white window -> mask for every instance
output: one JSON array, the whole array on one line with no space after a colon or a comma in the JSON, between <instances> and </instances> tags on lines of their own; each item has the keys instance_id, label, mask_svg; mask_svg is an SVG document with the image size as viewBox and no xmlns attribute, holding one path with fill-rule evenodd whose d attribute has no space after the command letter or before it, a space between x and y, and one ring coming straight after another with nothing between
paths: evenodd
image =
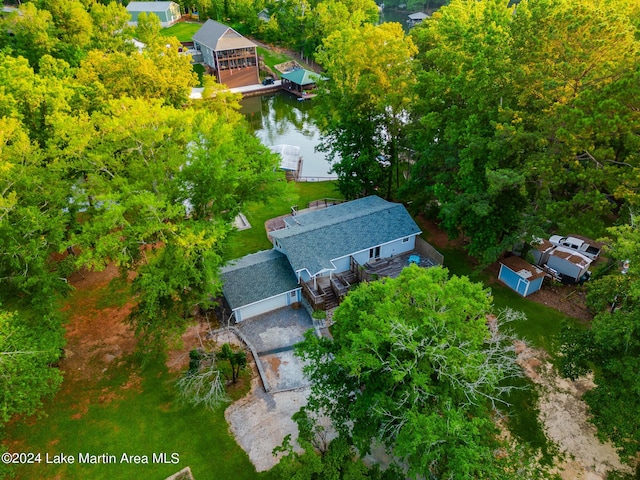
<instances>
[{"instance_id":1,"label":"white window","mask_svg":"<svg viewBox=\"0 0 640 480\"><path fill-rule=\"evenodd\" d=\"M406 243L409 242L409 237L406 237L402 239L402 243Z\"/></svg>"}]
</instances>

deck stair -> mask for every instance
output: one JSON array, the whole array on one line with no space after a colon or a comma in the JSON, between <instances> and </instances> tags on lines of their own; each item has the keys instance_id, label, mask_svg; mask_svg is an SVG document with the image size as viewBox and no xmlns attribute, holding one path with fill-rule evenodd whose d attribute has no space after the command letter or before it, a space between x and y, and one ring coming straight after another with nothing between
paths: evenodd
<instances>
[{"instance_id":1,"label":"deck stair","mask_svg":"<svg viewBox=\"0 0 640 480\"><path fill-rule=\"evenodd\" d=\"M338 306L338 299L335 294L330 285L321 288L323 298L324 296L325 305L324 309L327 310Z\"/></svg>"},{"instance_id":2,"label":"deck stair","mask_svg":"<svg viewBox=\"0 0 640 480\"><path fill-rule=\"evenodd\" d=\"M340 277L343 283L350 286L354 285L359 282L358 276L356 272L350 271L346 271L348 272L342 273Z\"/></svg>"}]
</instances>

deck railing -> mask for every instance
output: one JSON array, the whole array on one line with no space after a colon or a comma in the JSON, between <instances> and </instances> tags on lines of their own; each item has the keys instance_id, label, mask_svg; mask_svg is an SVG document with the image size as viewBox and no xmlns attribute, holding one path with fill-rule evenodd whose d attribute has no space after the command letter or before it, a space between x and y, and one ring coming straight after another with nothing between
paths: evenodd
<instances>
[{"instance_id":1,"label":"deck railing","mask_svg":"<svg viewBox=\"0 0 640 480\"><path fill-rule=\"evenodd\" d=\"M330 281L331 287L334 293L340 302L348 292L349 286L344 284L340 278L336 277L332 277Z\"/></svg>"},{"instance_id":2,"label":"deck railing","mask_svg":"<svg viewBox=\"0 0 640 480\"><path fill-rule=\"evenodd\" d=\"M346 201L342 199L328 198L322 198L324 199L315 200L311 202L308 203L308 208L327 207L343 203Z\"/></svg>"},{"instance_id":3,"label":"deck railing","mask_svg":"<svg viewBox=\"0 0 640 480\"><path fill-rule=\"evenodd\" d=\"M314 310L325 310L325 301L324 297L320 294L316 292L310 287L308 283L302 281L302 291L303 295L309 303Z\"/></svg>"},{"instance_id":4,"label":"deck railing","mask_svg":"<svg viewBox=\"0 0 640 480\"><path fill-rule=\"evenodd\" d=\"M420 255L431 259L435 264L439 265L443 265L444 261L444 256L426 241L420 237L416 236L415 249Z\"/></svg>"}]
</instances>

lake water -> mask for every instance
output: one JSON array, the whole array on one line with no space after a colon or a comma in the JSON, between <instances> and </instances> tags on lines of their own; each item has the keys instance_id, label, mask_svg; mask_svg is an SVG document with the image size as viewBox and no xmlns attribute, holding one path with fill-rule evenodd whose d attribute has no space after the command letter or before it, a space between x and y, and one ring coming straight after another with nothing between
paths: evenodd
<instances>
[{"instance_id":1,"label":"lake water","mask_svg":"<svg viewBox=\"0 0 640 480\"><path fill-rule=\"evenodd\" d=\"M416 12L405 10L385 9L380 15L380 23L391 22L396 22L401 24L405 32L408 33L410 28L408 22L408 15Z\"/></svg>"},{"instance_id":2,"label":"lake water","mask_svg":"<svg viewBox=\"0 0 640 480\"><path fill-rule=\"evenodd\" d=\"M273 94L244 98L241 102L241 111L247 119L256 135L265 146L284 144L298 146L303 160L303 166L301 176L308 181L317 181L337 178L336 174L329 172L331 165L326 159L323 153L316 152L315 148L320 142L320 131L317 125L317 120L313 113L313 100L299 101L295 97L284 92ZM409 31L408 15L415 11L385 9L380 18L381 23L394 21L402 24L405 33Z\"/></svg>"},{"instance_id":3,"label":"lake water","mask_svg":"<svg viewBox=\"0 0 640 480\"><path fill-rule=\"evenodd\" d=\"M329 172L331 165L325 158L324 154L315 151L315 147L320 143L320 131L313 113L313 100L299 101L294 97L284 92L274 94L244 98L241 102L242 108L240 112L244 114L256 135L265 146L284 144L292 145L300 147L300 153L303 158L303 165L301 175L306 181L318 181L338 178L335 174Z\"/></svg>"}]
</instances>

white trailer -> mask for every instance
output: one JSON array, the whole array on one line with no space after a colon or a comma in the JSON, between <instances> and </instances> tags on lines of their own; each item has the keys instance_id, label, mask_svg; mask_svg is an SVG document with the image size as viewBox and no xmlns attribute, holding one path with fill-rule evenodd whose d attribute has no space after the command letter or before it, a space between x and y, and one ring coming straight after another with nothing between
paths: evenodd
<instances>
[{"instance_id":1,"label":"white trailer","mask_svg":"<svg viewBox=\"0 0 640 480\"><path fill-rule=\"evenodd\" d=\"M582 281L584 276L588 276L588 270L591 264L592 260L584 255L563 247L554 247L548 254L545 265L554 270L559 274L563 281L568 281L572 283L577 283Z\"/></svg>"}]
</instances>

